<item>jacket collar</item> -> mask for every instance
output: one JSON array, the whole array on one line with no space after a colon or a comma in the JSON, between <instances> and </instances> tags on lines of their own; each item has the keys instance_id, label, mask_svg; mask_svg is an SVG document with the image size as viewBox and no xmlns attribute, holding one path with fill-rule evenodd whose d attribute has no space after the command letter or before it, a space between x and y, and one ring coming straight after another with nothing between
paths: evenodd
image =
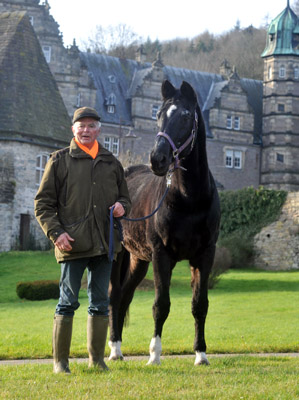
<instances>
[{"instance_id":1,"label":"jacket collar","mask_svg":"<svg viewBox=\"0 0 299 400\"><path fill-rule=\"evenodd\" d=\"M69 152L72 157L77 158L91 158L91 156L84 152L77 144L73 138L70 143L70 150ZM111 152L104 148L104 147L99 141L99 151L97 157L96 155L96 159L103 156L107 157L113 157L113 155Z\"/></svg>"}]
</instances>

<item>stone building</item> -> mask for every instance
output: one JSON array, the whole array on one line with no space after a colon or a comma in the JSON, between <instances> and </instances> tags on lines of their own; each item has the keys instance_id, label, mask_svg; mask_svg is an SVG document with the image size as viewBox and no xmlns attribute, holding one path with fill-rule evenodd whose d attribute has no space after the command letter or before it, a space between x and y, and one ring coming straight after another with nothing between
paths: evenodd
<instances>
[{"instance_id":1,"label":"stone building","mask_svg":"<svg viewBox=\"0 0 299 400\"><path fill-rule=\"evenodd\" d=\"M43 55L39 42L25 12L15 11L0 14L0 84L1 88L0 109L0 251L6 251L15 248L27 249L32 241L45 243L42 233L35 220L33 209L33 201L49 153L59 148L66 146L71 136L71 122L58 89Z\"/></svg>"},{"instance_id":2,"label":"stone building","mask_svg":"<svg viewBox=\"0 0 299 400\"><path fill-rule=\"evenodd\" d=\"M0 242L0 251L12 249L24 236L21 220L23 213L33 218L32 204L37 182L31 175L41 176L44 167L36 165L35 158L42 154L45 161L53 148L62 147L69 141L70 118L76 108L86 105L96 108L102 118L101 142L117 156L126 156L133 162L139 161L148 162L148 156L156 136L156 114L161 104L161 82L168 78L177 88L183 80L187 81L195 88L206 125L209 164L213 174L221 189L232 190L248 186L257 187L261 184L269 187L299 190L298 124L299 68L298 31L298 19L287 2L287 8L270 24L264 53L265 67L264 81L240 78L238 72L224 60L218 74L165 66L159 53L153 63L145 63L142 47L138 49L135 60L122 59L104 55L80 52L75 42L66 49L63 44L63 37L58 25L50 13L49 1L29 0L0 0L0 46L7 51L12 44L3 41L5 28L3 15L17 25L14 13L26 13L33 29L41 47L36 46L36 52L44 56L42 63L40 57L33 58L31 74L35 74L40 67L48 71L48 84L56 89L46 99L59 110L64 123L44 126L39 119L42 113L38 113L35 120L42 128L30 142L0 139L1 164L3 172L0 180L7 182L7 166L13 165L14 170L23 171L23 180L18 181L10 176L9 180L15 189L8 196L6 186L0 186L0 209L10 208L11 214L6 213L0 224L0 240L8 222L13 220L9 238ZM22 127L26 117L18 108L20 99L27 102L26 93L21 86L15 91L3 91L4 83L0 80L0 89L3 94L1 104L11 103L12 110L19 113L17 118ZM30 167L25 170L21 161L14 156L21 150L32 155ZM23 69L21 50L15 60L9 50L6 56L21 74ZM25 208L18 205L16 193L28 193ZM14 120L4 117L0 122L0 132L4 131L2 124L11 125L10 132L14 132ZM40 234L34 232L32 220L30 228L25 228L35 237ZM15 157L12 164L7 159L9 154ZM39 77L26 83L37 84ZM28 35L29 27L27 22L24 34ZM36 104L37 109L42 109L43 104ZM41 139L42 135L42 147L37 147ZM25 182L31 185L28 192ZM24 14L20 20L25 24Z\"/></svg>"}]
</instances>

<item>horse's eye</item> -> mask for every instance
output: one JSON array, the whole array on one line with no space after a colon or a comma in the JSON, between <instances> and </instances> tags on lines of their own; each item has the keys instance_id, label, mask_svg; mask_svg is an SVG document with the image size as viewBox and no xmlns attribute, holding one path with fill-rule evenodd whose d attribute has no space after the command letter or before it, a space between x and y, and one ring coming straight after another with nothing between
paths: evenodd
<instances>
[{"instance_id":1,"label":"horse's eye","mask_svg":"<svg viewBox=\"0 0 299 400\"><path fill-rule=\"evenodd\" d=\"M189 110L183 110L181 114L182 114L182 116L186 118L190 117L191 113Z\"/></svg>"}]
</instances>

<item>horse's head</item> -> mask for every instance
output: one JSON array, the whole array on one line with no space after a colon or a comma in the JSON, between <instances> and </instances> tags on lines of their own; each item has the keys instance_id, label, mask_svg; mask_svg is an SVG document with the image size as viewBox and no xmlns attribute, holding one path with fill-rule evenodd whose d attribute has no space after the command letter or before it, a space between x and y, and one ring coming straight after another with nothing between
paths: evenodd
<instances>
[{"instance_id":1,"label":"horse's head","mask_svg":"<svg viewBox=\"0 0 299 400\"><path fill-rule=\"evenodd\" d=\"M150 156L151 168L155 174L161 176L166 174L170 166L173 162L178 163L179 159L186 157L192 149L197 129L197 98L194 89L187 82L183 81L181 85L180 89L176 89L167 79L162 83L162 91L163 103L161 108L157 114L157 123L159 130L155 144Z\"/></svg>"}]
</instances>

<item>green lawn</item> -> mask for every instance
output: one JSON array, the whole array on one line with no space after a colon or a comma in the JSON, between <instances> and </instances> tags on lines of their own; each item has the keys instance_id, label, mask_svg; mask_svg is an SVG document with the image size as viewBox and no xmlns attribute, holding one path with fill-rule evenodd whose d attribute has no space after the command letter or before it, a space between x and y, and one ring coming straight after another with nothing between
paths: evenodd
<instances>
[{"instance_id":1,"label":"green lawn","mask_svg":"<svg viewBox=\"0 0 299 400\"><path fill-rule=\"evenodd\" d=\"M217 287L209 292L210 305L206 326L206 337L209 353L293 352L299 352L298 337L299 315L298 311L299 297L299 272L267 272L252 270L232 270L223 275ZM33 302L19 299L15 292L16 283L21 280L46 279L59 279L59 267L51 253L25 252L23 253L4 253L0 255L0 359L51 357L51 344L52 324L56 300ZM163 354L184 354L193 352L194 324L191 312L191 294L189 270L186 263L182 262L174 270L171 289L171 312L165 324L162 339ZM148 354L149 343L153 333L152 306L155 291L137 291L130 309L130 322L123 335L123 354ZM76 357L86 357L86 324L88 300L85 289L80 291L81 306L75 316L71 356ZM147 278L151 278L151 270Z\"/></svg>"}]
</instances>

